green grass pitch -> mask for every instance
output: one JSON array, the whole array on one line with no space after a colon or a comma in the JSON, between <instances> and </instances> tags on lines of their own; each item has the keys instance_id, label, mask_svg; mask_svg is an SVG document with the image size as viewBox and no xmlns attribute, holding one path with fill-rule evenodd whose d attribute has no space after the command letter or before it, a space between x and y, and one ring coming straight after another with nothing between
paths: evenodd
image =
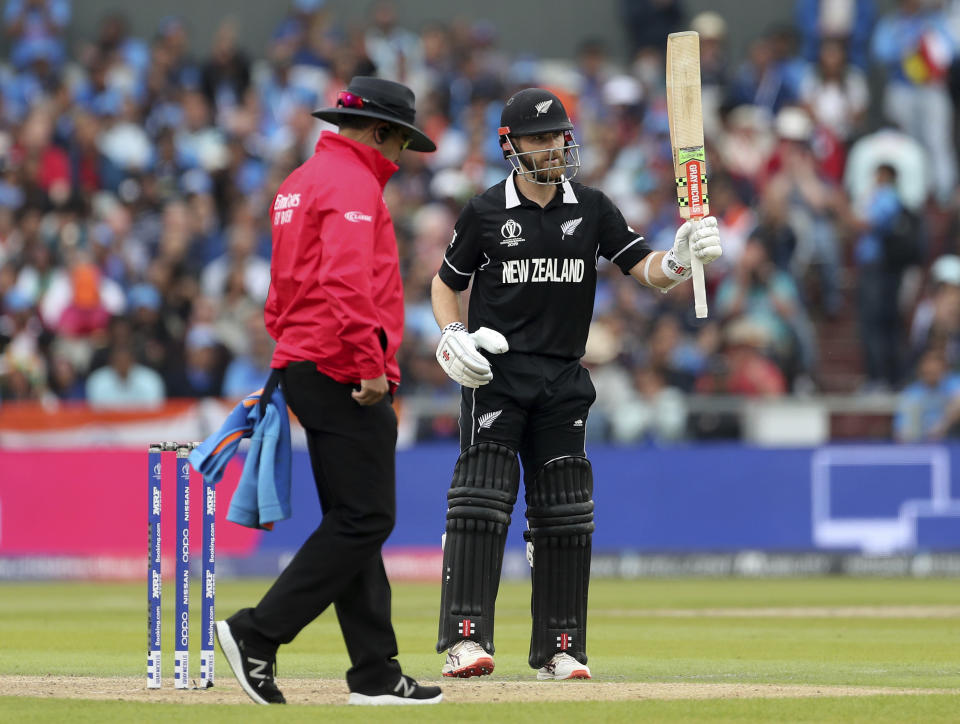
<instances>
[{"instance_id":1,"label":"green grass pitch","mask_svg":"<svg viewBox=\"0 0 960 724\"><path fill-rule=\"evenodd\" d=\"M490 700L374 711L336 706L254 707L240 698L233 704L95 700L32 696L16 683L21 676L138 677L131 693L145 698L146 584L64 583L0 583L0 718L6 721L160 721L235 722L246 715L266 722L333 721L576 721L842 721L846 722L960 721L960 587L955 580L875 579L752 580L748 579L633 580L592 582L588 648L594 681L584 686L628 687L647 683L654 688L631 699L559 701L552 695L567 683L535 683L526 662L529 637L529 585L511 582L501 587L497 612L495 675L482 681L452 682L461 688L500 682L535 687L537 701L516 701L490 687ZM435 584L396 584L392 601L403 670L421 680L437 680L443 657L434 652L439 586ZM278 658L281 689L285 678L341 680L349 664L332 609L307 628ZM218 616L257 601L269 581L219 581L217 589ZM172 687L172 585L165 585L164 687ZM199 662L199 605L194 607L191 667L195 677ZM858 696L823 696L835 687L883 689ZM691 695L658 696L657 683L690 688ZM754 689L778 685L789 689L785 694L762 698L749 693ZM221 682L232 678L218 650L217 675ZM798 687L831 689L818 696L797 695ZM725 694L711 695L709 685L727 685Z\"/></svg>"}]
</instances>

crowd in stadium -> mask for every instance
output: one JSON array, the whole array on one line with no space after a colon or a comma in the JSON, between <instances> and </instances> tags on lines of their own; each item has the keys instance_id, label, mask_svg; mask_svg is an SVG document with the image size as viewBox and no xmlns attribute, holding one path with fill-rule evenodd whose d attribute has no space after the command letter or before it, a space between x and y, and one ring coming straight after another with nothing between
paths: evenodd
<instances>
[{"instance_id":1,"label":"crowd in stadium","mask_svg":"<svg viewBox=\"0 0 960 724\"><path fill-rule=\"evenodd\" d=\"M743 55L733 55L724 18L713 12L688 15L681 0L620 3L629 57L615 57L601 39L584 39L572 58L543 58L500 47L496 25L483 20L408 26L395 2L375 1L362 26L345 23L321 0L294 0L266 49L254 55L241 47L234 19L225 19L203 52L190 43L189 18L169 17L148 37L133 36L123 13L103 16L96 35L68 45L64 35L79 4L68 0L6 0L2 21L9 52L0 65L0 406L19 400L85 400L95 406L154 405L175 397L241 396L263 384L273 346L261 319L270 273L269 207L278 182L310 155L323 124L310 111L335 104L336 94L358 73L403 81L417 92L418 124L439 144L436 154L406 153L385 194L396 226L408 305L400 398L449 399L457 390L433 359L439 334L430 309L429 287L464 201L507 175L496 132L503 100L519 88L540 85L557 92L572 115L583 162L577 180L603 189L656 250L671 247L678 218L664 92L665 34L690 27L700 33L711 212L719 218L725 255L708 269L710 322L695 321L689 284L662 296L643 289L610 264L603 269L586 359L600 395L590 419L596 435L617 440L673 440L688 434L684 399L689 393L754 396L903 390L922 413L897 422L901 438L946 434L953 421L944 416L960 385L960 293L955 106L960 94L960 3L902 0L882 15L871 0L796 0L792 22L754 38ZM454 426L440 417L417 432L424 437L448 435Z\"/></svg>"}]
</instances>

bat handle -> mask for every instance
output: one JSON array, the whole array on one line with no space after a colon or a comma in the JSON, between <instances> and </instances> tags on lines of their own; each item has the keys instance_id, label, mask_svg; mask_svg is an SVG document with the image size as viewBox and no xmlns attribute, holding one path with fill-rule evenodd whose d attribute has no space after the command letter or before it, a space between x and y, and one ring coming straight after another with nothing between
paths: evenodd
<instances>
[{"instance_id":1,"label":"bat handle","mask_svg":"<svg viewBox=\"0 0 960 724\"><path fill-rule=\"evenodd\" d=\"M701 319L708 317L708 307L707 303L705 282L702 263L691 248L691 260L692 280L694 292L694 301L696 317ZM694 231L699 227L699 219L694 222Z\"/></svg>"}]
</instances>

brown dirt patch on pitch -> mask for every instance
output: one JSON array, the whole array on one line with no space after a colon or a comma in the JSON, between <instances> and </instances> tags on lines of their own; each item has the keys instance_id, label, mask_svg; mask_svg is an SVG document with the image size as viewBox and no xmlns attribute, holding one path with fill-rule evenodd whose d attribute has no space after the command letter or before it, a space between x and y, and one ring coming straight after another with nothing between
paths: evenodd
<instances>
[{"instance_id":1,"label":"brown dirt patch on pitch","mask_svg":"<svg viewBox=\"0 0 960 724\"><path fill-rule=\"evenodd\" d=\"M445 701L456 703L597 700L603 701L760 698L786 698L957 693L953 690L801 685L629 682L507 682L490 679L430 681L443 686ZM158 690L147 690L141 678L125 677L111 678L56 676L0 676L0 696L27 696L31 697L201 704L249 704L249 699L233 678L222 678L212 689L179 691L168 685ZM317 679L282 679L277 681L291 705L345 705L348 692L344 681Z\"/></svg>"}]
</instances>

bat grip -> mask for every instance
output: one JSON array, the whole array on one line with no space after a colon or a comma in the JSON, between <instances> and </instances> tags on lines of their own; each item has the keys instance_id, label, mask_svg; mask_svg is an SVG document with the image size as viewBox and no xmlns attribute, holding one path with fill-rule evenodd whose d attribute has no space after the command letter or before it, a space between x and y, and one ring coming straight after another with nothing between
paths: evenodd
<instances>
[{"instance_id":1,"label":"bat grip","mask_svg":"<svg viewBox=\"0 0 960 724\"><path fill-rule=\"evenodd\" d=\"M694 304L696 317L701 319L708 317L708 309L704 276L702 261L696 255L691 248L690 252L691 260L692 280L694 292ZM692 220L693 232L699 228L700 220Z\"/></svg>"}]
</instances>

